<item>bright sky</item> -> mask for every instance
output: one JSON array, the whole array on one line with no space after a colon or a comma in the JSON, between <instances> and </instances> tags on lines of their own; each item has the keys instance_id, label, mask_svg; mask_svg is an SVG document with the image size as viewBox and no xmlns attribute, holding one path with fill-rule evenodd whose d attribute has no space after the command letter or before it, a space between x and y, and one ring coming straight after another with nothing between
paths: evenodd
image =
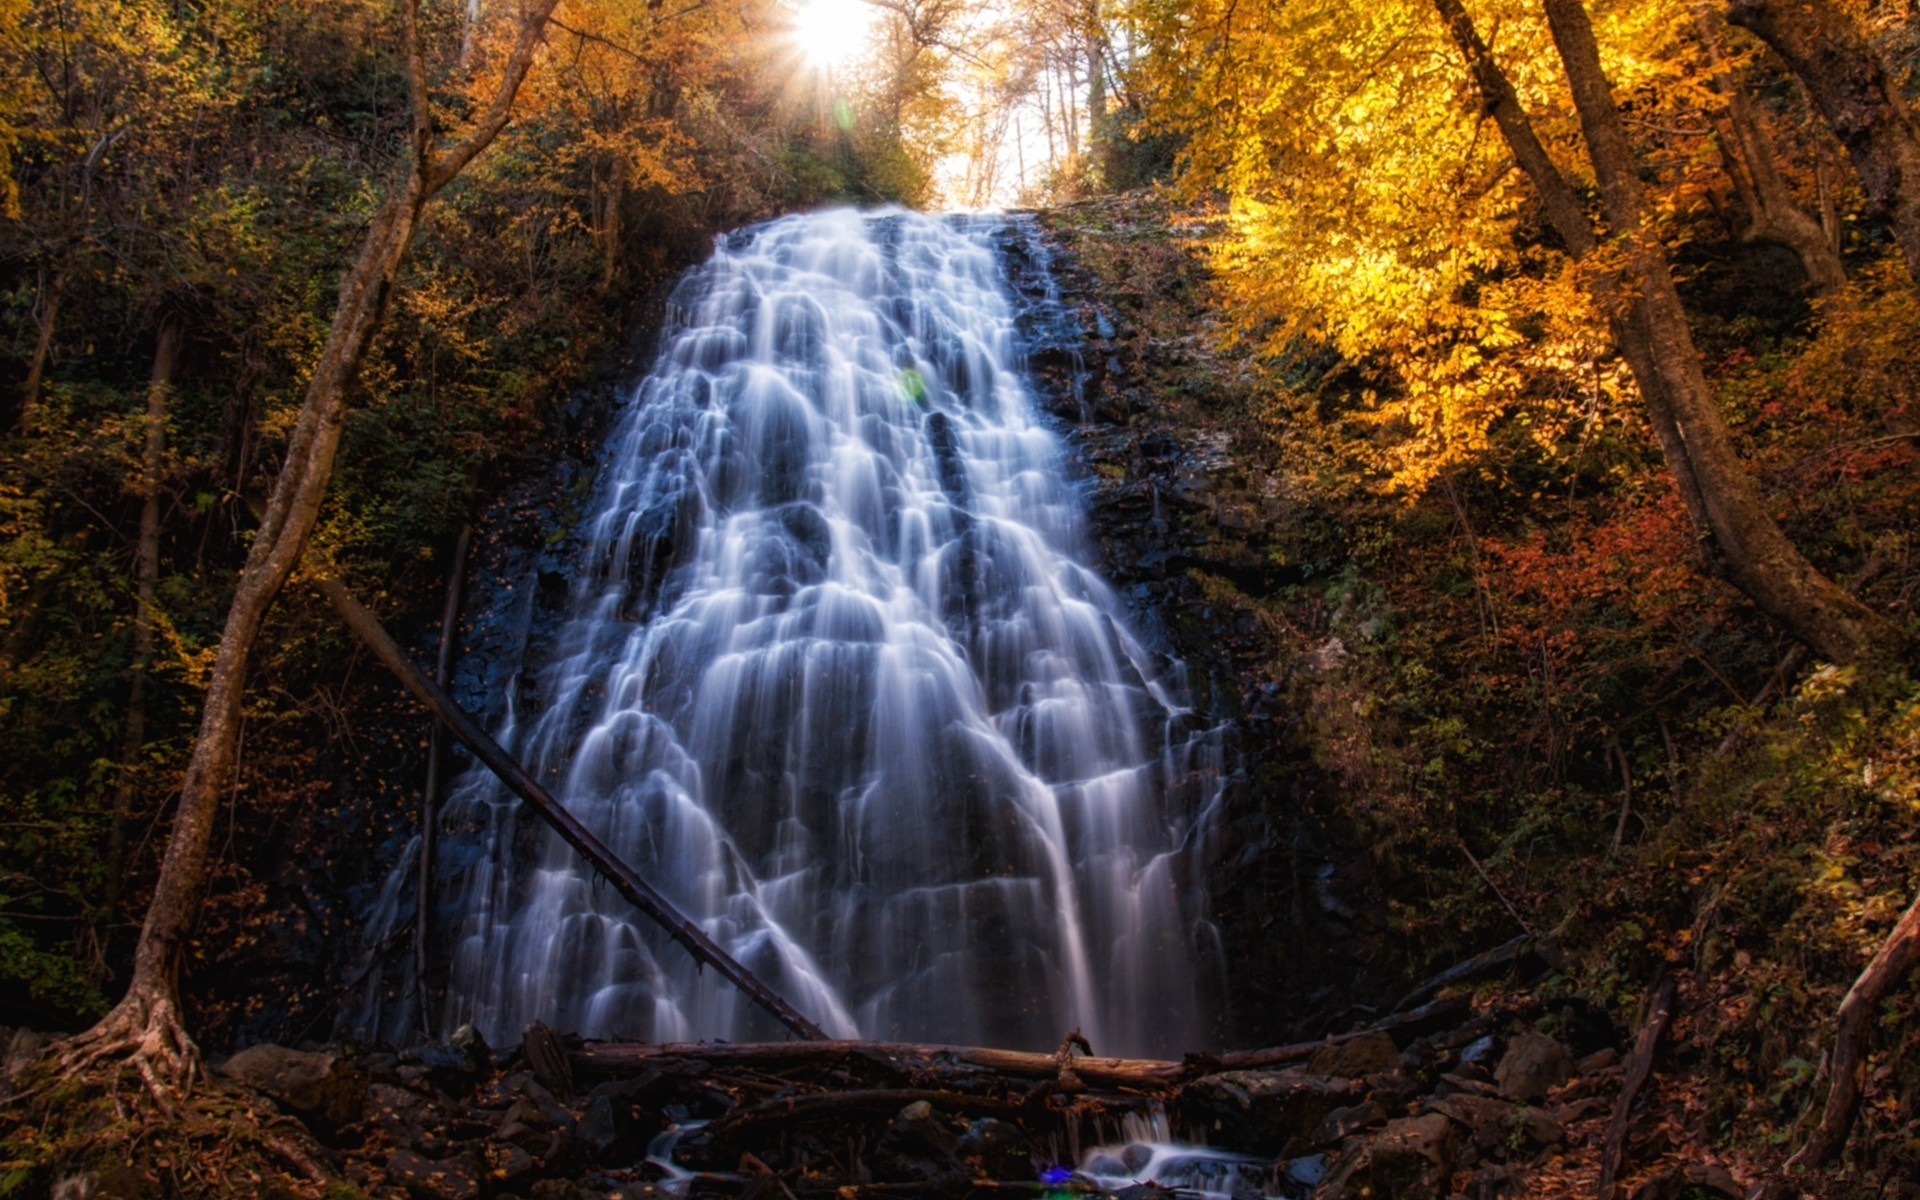
<instances>
[{"instance_id":1,"label":"bright sky","mask_svg":"<svg viewBox=\"0 0 1920 1200\"><path fill-rule=\"evenodd\" d=\"M864 51L880 11L863 0L798 0L794 6L792 36L808 67L817 70L844 68Z\"/></svg>"}]
</instances>

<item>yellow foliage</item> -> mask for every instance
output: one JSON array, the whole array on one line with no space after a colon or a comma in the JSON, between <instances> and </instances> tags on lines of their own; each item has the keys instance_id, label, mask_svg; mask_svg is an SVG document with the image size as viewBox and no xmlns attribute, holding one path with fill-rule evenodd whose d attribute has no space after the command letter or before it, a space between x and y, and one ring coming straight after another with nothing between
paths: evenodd
<instances>
[{"instance_id":1,"label":"yellow foliage","mask_svg":"<svg viewBox=\"0 0 1920 1200\"><path fill-rule=\"evenodd\" d=\"M1326 0L1248 10L1227 0L1140 0L1136 11L1151 50L1139 71L1167 125L1187 136L1183 180L1194 193L1224 193L1231 220L1208 247L1233 338L1250 340L1281 364L1312 348L1329 347L1367 379L1374 463L1390 489L1411 492L1484 453L1495 422L1512 417L1542 444L1558 440L1628 394L1627 375L1606 359L1607 332L1566 256L1548 241L1529 186L1485 112L1460 55L1428 0L1395 0L1364 7ZM1709 94L1694 56L1691 11L1682 0L1616 7L1599 14L1608 71L1623 95L1660 95L1670 105L1701 105ZM1585 160L1545 21L1535 5L1492 0L1471 7L1562 171L1581 187Z\"/></svg>"}]
</instances>

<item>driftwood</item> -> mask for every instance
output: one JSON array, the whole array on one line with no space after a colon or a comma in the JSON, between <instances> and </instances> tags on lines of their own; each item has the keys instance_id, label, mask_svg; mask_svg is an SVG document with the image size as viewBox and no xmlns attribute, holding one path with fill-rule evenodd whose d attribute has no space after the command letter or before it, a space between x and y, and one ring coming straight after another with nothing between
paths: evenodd
<instances>
[{"instance_id":1,"label":"driftwood","mask_svg":"<svg viewBox=\"0 0 1920 1200\"><path fill-rule=\"evenodd\" d=\"M699 961L710 966L802 1039L824 1040L824 1033L723 949L610 850L553 797L431 679L410 662L377 620L354 599L338 578L321 577L316 583L352 631L399 680L450 729L497 777L580 854L626 900L657 923Z\"/></svg>"},{"instance_id":2,"label":"driftwood","mask_svg":"<svg viewBox=\"0 0 1920 1200\"><path fill-rule=\"evenodd\" d=\"M1603 1147L1597 1193L1599 1200L1610 1200L1625 1157L1625 1145L1631 1110L1639 1090L1649 1076L1656 1050L1672 1015L1674 984L1672 978L1665 978L1655 987L1645 1019L1627 1063L1625 1076L1610 1119Z\"/></svg>"},{"instance_id":3,"label":"driftwood","mask_svg":"<svg viewBox=\"0 0 1920 1200\"><path fill-rule=\"evenodd\" d=\"M1822 1166L1831 1160L1845 1144L1858 1112L1867 1073L1866 1046L1872 1016L1888 990L1920 959L1920 897L1916 898L1850 989L1839 1008L1836 1020L1835 1043L1831 1062L1832 1082L1820 1126L1786 1164L1788 1171Z\"/></svg>"}]
</instances>

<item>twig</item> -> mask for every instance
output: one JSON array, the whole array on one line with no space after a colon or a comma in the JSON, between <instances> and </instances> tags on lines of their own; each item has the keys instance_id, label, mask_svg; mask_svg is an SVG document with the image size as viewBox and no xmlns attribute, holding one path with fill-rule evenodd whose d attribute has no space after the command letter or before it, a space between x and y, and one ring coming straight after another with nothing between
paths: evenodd
<instances>
[{"instance_id":1,"label":"twig","mask_svg":"<svg viewBox=\"0 0 1920 1200\"><path fill-rule=\"evenodd\" d=\"M1528 923L1493 880L1462 839L1457 839L1460 849L1479 876L1500 901L1529 939L1536 936Z\"/></svg>"}]
</instances>

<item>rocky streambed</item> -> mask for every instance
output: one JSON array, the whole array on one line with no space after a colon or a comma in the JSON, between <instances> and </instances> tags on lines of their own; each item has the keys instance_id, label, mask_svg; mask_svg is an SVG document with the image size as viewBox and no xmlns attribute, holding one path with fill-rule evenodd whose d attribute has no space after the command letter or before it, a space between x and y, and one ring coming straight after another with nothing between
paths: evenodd
<instances>
[{"instance_id":1,"label":"rocky streambed","mask_svg":"<svg viewBox=\"0 0 1920 1200\"><path fill-rule=\"evenodd\" d=\"M396 1054L345 1046L254 1046L216 1064L218 1083L266 1096L290 1119L282 1134L328 1177L367 1196L421 1200L576 1200L667 1195L727 1197L1035 1194L1202 1195L1328 1200L1514 1197L1594 1188L1611 1152L1614 1175L1636 1156L1657 1156L1664 1135L1655 1120L1637 1124L1622 1089L1638 1072L1629 1040L1591 1007L1549 1004L1504 987L1493 1000L1452 993L1369 1027L1306 1044L1163 1063L1092 1058L1068 1043L1055 1056L857 1043L666 1047L583 1043L535 1025L521 1046L492 1050L470 1031ZM1697 1162L1641 1183L1635 1198L1743 1196L1748 1192L1726 1167ZM122 1174L112 1189L70 1195L163 1196Z\"/></svg>"}]
</instances>

